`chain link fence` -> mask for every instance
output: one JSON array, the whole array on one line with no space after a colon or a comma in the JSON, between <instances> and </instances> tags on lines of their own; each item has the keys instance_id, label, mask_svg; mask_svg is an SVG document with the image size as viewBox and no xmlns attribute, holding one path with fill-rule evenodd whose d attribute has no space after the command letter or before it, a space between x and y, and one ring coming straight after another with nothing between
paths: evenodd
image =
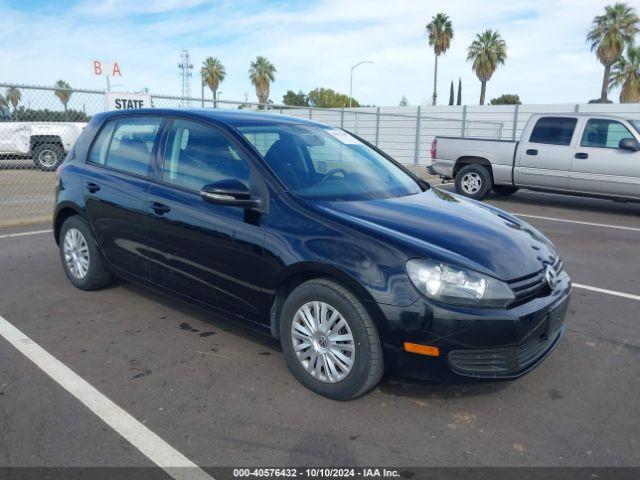
<instances>
[{"instance_id":1,"label":"chain link fence","mask_svg":"<svg viewBox=\"0 0 640 480\"><path fill-rule=\"evenodd\" d=\"M92 116L106 109L105 91L8 84L0 83L0 227L50 221L53 207L55 183L55 170ZM409 113L385 113L379 108L369 109L321 109L294 107L283 105L204 99L152 94L151 101L154 108L199 108L242 109L309 119L345 129L376 145L402 163L420 168L430 163L430 143L435 135L459 135L489 138L500 138L504 135L502 122L477 121L425 115L420 110Z\"/></svg>"}]
</instances>

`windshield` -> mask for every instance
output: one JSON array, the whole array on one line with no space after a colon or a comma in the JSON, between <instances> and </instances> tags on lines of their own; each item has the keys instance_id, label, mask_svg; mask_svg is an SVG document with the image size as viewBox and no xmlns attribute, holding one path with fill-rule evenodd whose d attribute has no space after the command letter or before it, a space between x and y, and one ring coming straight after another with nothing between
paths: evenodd
<instances>
[{"instance_id":1,"label":"windshield","mask_svg":"<svg viewBox=\"0 0 640 480\"><path fill-rule=\"evenodd\" d=\"M421 189L414 179L397 166L377 152L342 130L312 125L296 124L275 124L255 126L239 126L238 130L259 152L265 160L286 186L288 191L305 198L332 201L346 201L378 199L404 196L419 193Z\"/></svg>"},{"instance_id":2,"label":"windshield","mask_svg":"<svg viewBox=\"0 0 640 480\"><path fill-rule=\"evenodd\" d=\"M640 132L640 120L628 120L629 122L634 128L639 134Z\"/></svg>"}]
</instances>

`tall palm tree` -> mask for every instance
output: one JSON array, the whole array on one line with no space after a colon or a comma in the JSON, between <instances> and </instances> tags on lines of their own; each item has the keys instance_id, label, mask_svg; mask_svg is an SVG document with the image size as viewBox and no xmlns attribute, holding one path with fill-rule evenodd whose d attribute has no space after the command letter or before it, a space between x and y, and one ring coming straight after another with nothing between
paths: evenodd
<instances>
[{"instance_id":1,"label":"tall palm tree","mask_svg":"<svg viewBox=\"0 0 640 480\"><path fill-rule=\"evenodd\" d=\"M220 84L226 78L226 71L224 66L219 59L211 57L207 57L202 64L202 81L212 90L214 102L214 107L217 107L217 91Z\"/></svg>"},{"instance_id":2,"label":"tall palm tree","mask_svg":"<svg viewBox=\"0 0 640 480\"><path fill-rule=\"evenodd\" d=\"M275 78L276 69L266 57L258 56L255 61L251 62L249 72L251 83L255 86L257 98L261 104L266 104L268 101L270 84Z\"/></svg>"},{"instance_id":3,"label":"tall palm tree","mask_svg":"<svg viewBox=\"0 0 640 480\"><path fill-rule=\"evenodd\" d=\"M62 80L58 80L55 84L56 89L54 90L54 94L56 95L63 105L65 113L65 120L69 119L68 118L68 111L67 106L72 94L71 87L66 81Z\"/></svg>"},{"instance_id":4,"label":"tall palm tree","mask_svg":"<svg viewBox=\"0 0 640 480\"><path fill-rule=\"evenodd\" d=\"M14 87L9 87L6 91L5 97L8 103L12 104L14 112L16 110L20 102L22 97L21 92L18 88Z\"/></svg>"},{"instance_id":5,"label":"tall palm tree","mask_svg":"<svg viewBox=\"0 0 640 480\"><path fill-rule=\"evenodd\" d=\"M626 56L622 55L613 66L612 75L610 81L610 87L621 87L621 90L619 99L621 103L640 103L640 47L632 47L628 47Z\"/></svg>"},{"instance_id":6,"label":"tall palm tree","mask_svg":"<svg viewBox=\"0 0 640 480\"><path fill-rule=\"evenodd\" d=\"M476 38L468 48L468 52L467 61L473 61L473 70L481 82L481 86L480 105L484 105L486 90L486 85L499 65L504 64L507 57L506 48L506 43L498 32L489 29L482 33L476 35Z\"/></svg>"},{"instance_id":7,"label":"tall palm tree","mask_svg":"<svg viewBox=\"0 0 640 480\"><path fill-rule=\"evenodd\" d=\"M594 18L591 29L587 35L587 40L591 42L591 50L596 52L597 57L604 67L604 74L602 84L600 102L607 102L611 67L617 60L623 52L626 45L631 45L638 30L640 21L634 9L623 3L619 2L612 6L605 6L605 13Z\"/></svg>"},{"instance_id":8,"label":"tall palm tree","mask_svg":"<svg viewBox=\"0 0 640 480\"><path fill-rule=\"evenodd\" d=\"M437 95L437 83L438 57L449 49L451 41L453 37L453 32L452 23L447 15L443 13L439 13L432 18L432 20L425 26L428 37L429 45L433 47L435 56L434 77L433 95L432 100L432 105L436 105Z\"/></svg>"}]
</instances>

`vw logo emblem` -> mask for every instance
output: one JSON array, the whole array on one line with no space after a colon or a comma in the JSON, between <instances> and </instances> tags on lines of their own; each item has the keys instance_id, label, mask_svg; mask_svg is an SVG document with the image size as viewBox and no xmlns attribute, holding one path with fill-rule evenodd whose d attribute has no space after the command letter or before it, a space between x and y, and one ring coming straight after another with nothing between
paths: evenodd
<instances>
[{"instance_id":1,"label":"vw logo emblem","mask_svg":"<svg viewBox=\"0 0 640 480\"><path fill-rule=\"evenodd\" d=\"M557 285L557 275L555 271L551 265L547 265L545 272L545 280L551 290L555 289Z\"/></svg>"},{"instance_id":2,"label":"vw logo emblem","mask_svg":"<svg viewBox=\"0 0 640 480\"><path fill-rule=\"evenodd\" d=\"M321 335L318 339L318 344L320 348L325 349L327 348L329 344L329 340L328 339L325 335Z\"/></svg>"}]
</instances>

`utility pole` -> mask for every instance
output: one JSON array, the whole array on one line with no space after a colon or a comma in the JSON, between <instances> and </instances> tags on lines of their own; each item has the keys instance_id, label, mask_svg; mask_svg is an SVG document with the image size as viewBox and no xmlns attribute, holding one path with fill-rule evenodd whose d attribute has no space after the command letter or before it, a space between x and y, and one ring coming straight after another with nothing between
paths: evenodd
<instances>
[{"instance_id":1,"label":"utility pole","mask_svg":"<svg viewBox=\"0 0 640 480\"><path fill-rule=\"evenodd\" d=\"M180 56L180 60L178 64L178 67L180 71L181 81L181 94L183 105L181 106L188 106L190 101L186 100L191 97L191 80L193 67L189 53L187 49L183 49Z\"/></svg>"},{"instance_id":2,"label":"utility pole","mask_svg":"<svg viewBox=\"0 0 640 480\"><path fill-rule=\"evenodd\" d=\"M352 101L353 81L353 75L354 69L363 64L373 64L373 62L371 61L361 61L351 67L350 76L350 80L349 101L349 108L353 107L352 106Z\"/></svg>"}]
</instances>

